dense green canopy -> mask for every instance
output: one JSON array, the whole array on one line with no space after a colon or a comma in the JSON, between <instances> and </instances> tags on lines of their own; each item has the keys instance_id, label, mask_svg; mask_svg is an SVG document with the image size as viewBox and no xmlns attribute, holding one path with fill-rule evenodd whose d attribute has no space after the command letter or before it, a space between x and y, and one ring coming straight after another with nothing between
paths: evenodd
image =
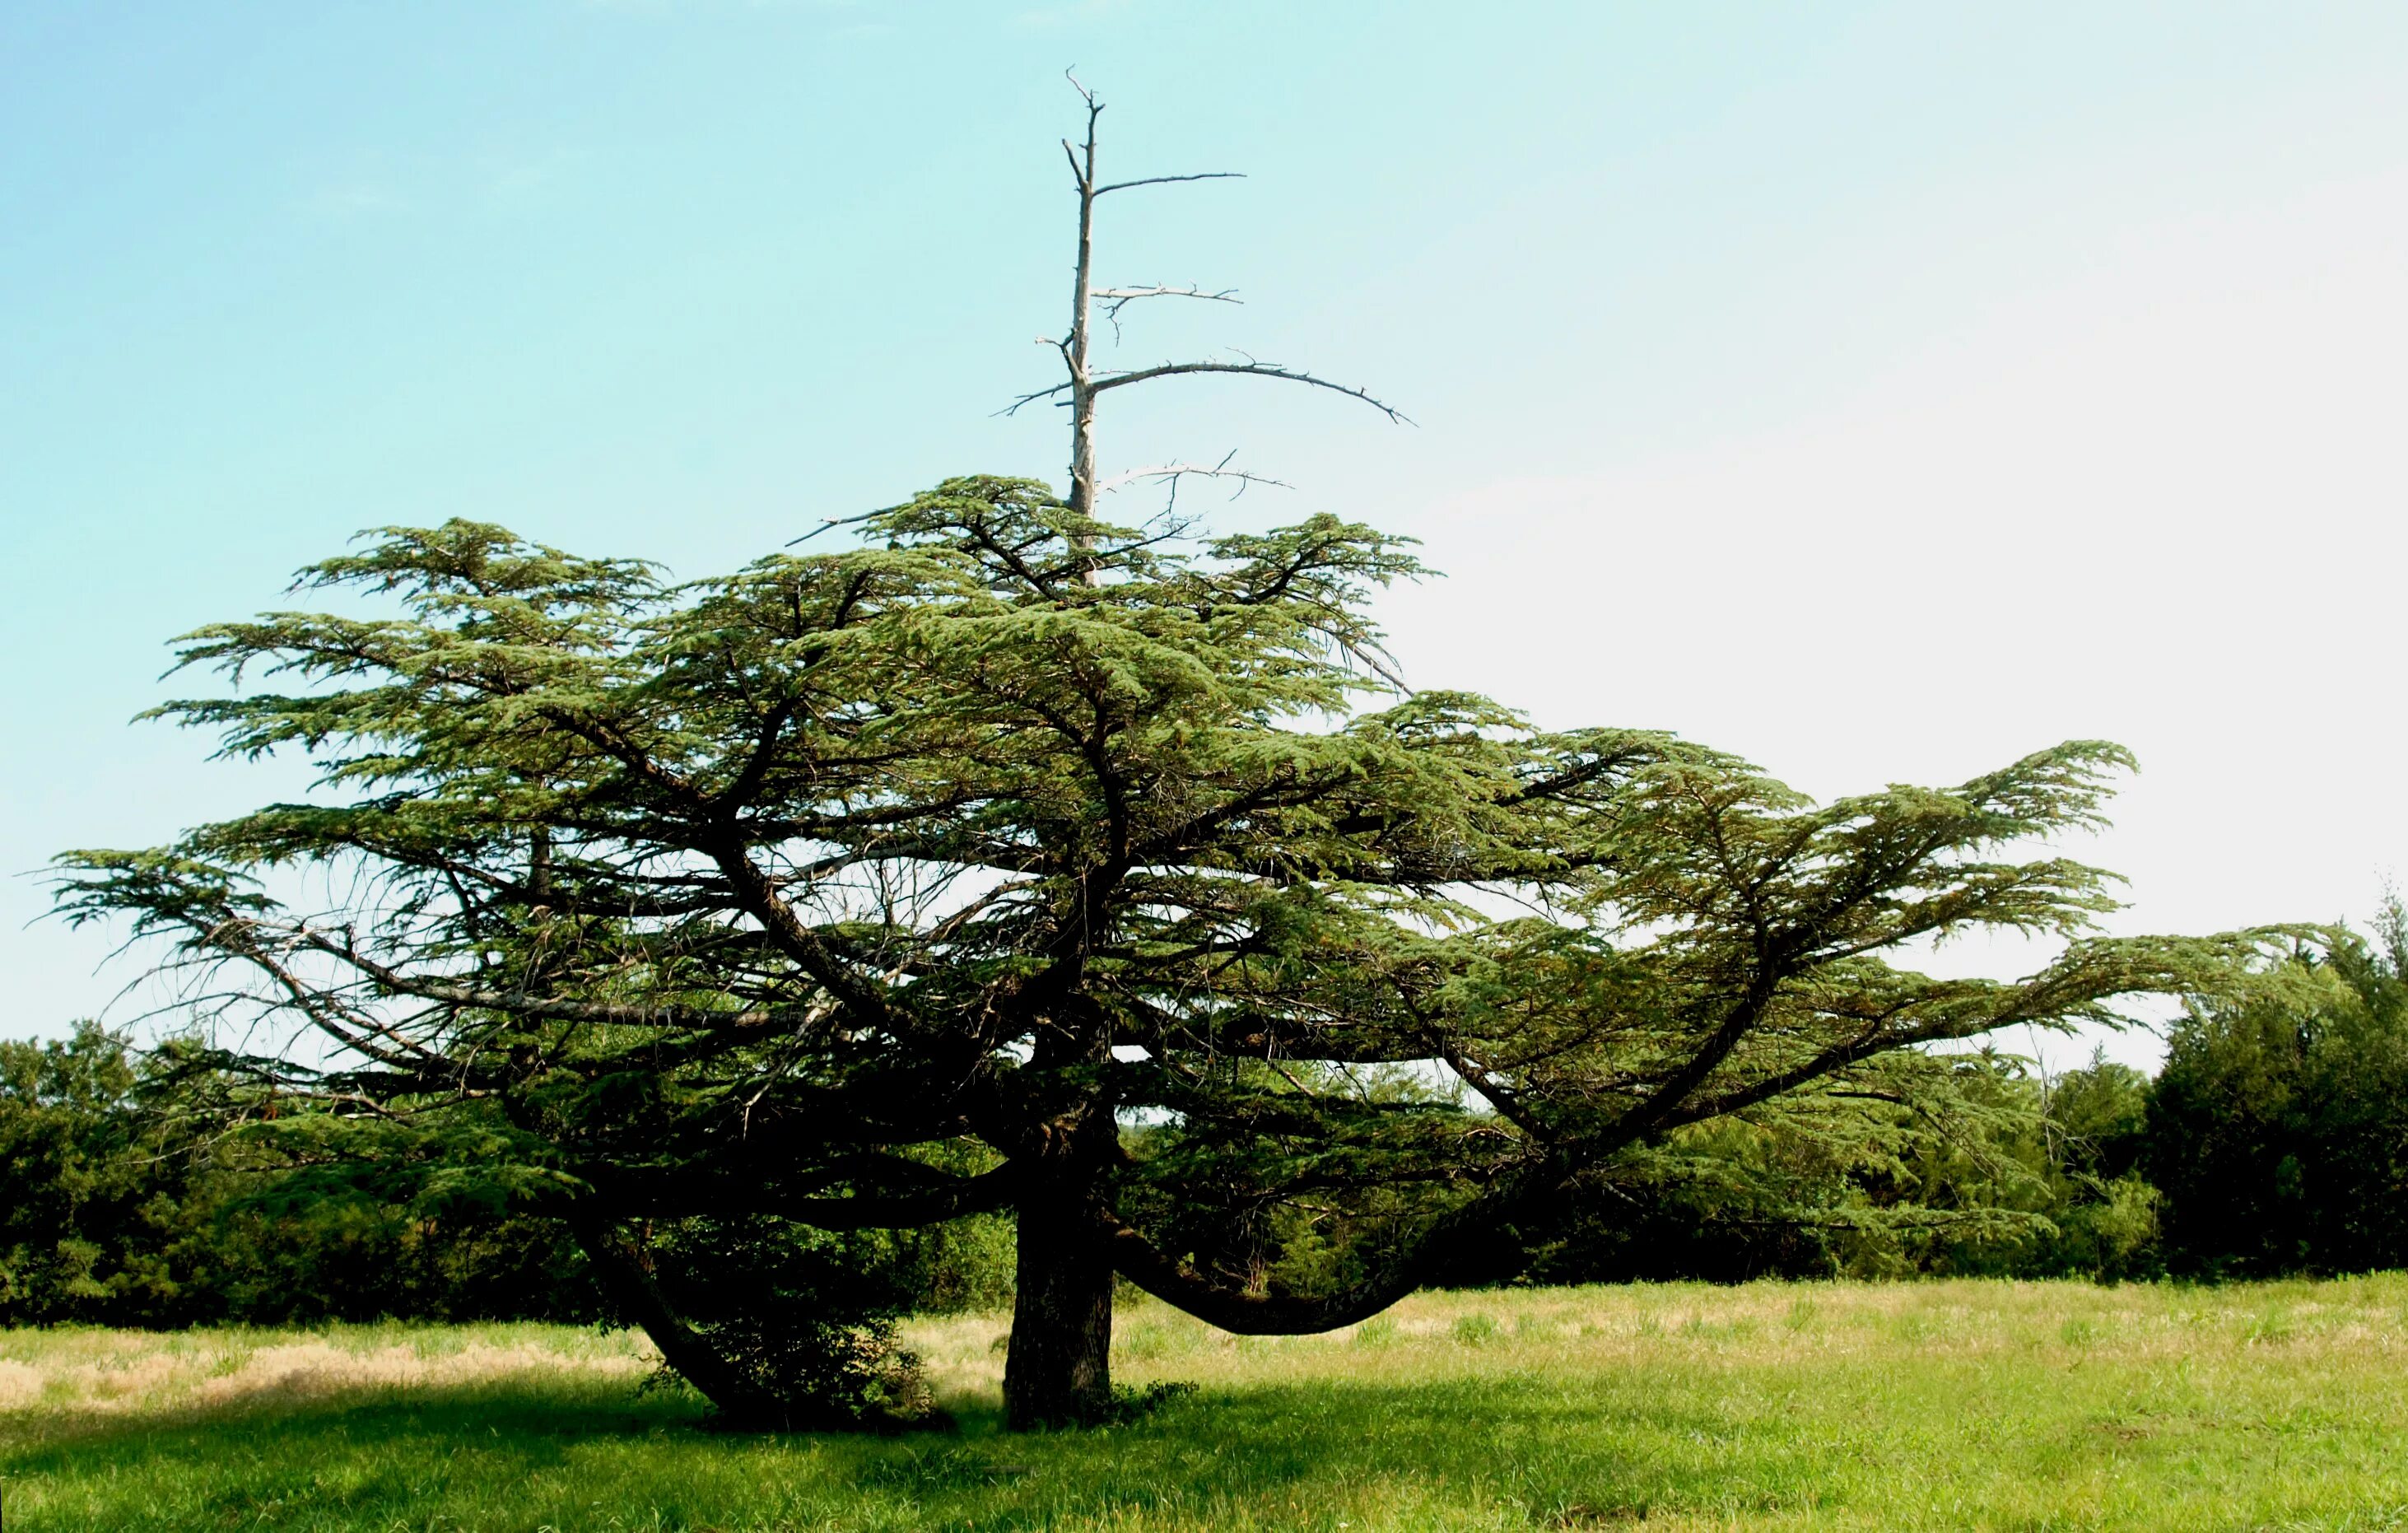
<instances>
[{"instance_id":1,"label":"dense green canopy","mask_svg":"<svg viewBox=\"0 0 2408 1533\"><path fill-rule=\"evenodd\" d=\"M1682 1125L1870 1082L1900 1050L2017 1024L2105 1019L2116 996L2189 988L2246 941L2086 936L2111 900L2098 869L2007 848L2094 824L2121 749L2073 741L1948 790L1900 787L1817 806L1732 757L1649 730L1543 731L1484 697L1400 689L1364 607L1374 587L1420 571L1400 541L1334 519L1219 539L1096 523L1029 481L965 478L859 523L860 547L764 559L729 577L669 586L639 562L578 558L480 523L390 530L304 579L383 595L384 616L277 613L193 635L184 661L291 683L161 710L220 733L233 756L307 752L323 769L320 795L196 830L171 848L69 857L62 903L76 918L129 915L193 972L203 1005L287 1016L340 1046L322 1092L365 1115L478 1110L485 1159L611 1254L624 1222L656 1215L774 1216L830 1228L916 1225L994 1208L1018 1214L1020 1309L1006 1389L1018 1421L1078 1414L1103 1397L1111 1270L1218 1325L1249 1332L1327 1328L1369 1315L1440 1271L1450 1248ZM1921 977L1882 957L1918 938L1997 926L2071 938L2056 962L2021 982ZM623 1295L695 1381L740 1410L746 1396L627 1262Z\"/></svg>"}]
</instances>

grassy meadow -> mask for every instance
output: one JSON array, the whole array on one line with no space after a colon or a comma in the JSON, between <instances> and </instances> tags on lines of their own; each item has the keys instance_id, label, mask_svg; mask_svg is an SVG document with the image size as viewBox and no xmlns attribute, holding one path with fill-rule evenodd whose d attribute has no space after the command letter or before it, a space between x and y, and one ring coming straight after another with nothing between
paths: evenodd
<instances>
[{"instance_id":1,"label":"grassy meadow","mask_svg":"<svg viewBox=\"0 0 2408 1533\"><path fill-rule=\"evenodd\" d=\"M1625 1526L1677 1528L2408 1528L2408 1274L2357 1280L2200 1288L1979 1282L1648 1286L1423 1295L1366 1325L1317 1339L1235 1340L1142 1300L1123 1307L1116 1366L1123 1382L1191 1381L1199 1388L1131 1426L1015 1438L996 1429L1002 1317L957 1316L912 1327L958 1429L896 1439L719 1435L696 1429L701 1405L679 1388L637 1390L651 1367L638 1336L541 1326L368 1326L156 1335L93 1330L0 1333L0 1479L10 1533L60 1529L1508 1529Z\"/></svg>"}]
</instances>

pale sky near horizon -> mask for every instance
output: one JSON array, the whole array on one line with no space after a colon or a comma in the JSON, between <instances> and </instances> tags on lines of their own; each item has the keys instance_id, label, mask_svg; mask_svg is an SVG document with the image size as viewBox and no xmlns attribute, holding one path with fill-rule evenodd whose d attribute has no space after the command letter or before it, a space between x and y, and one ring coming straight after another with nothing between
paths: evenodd
<instances>
[{"instance_id":1,"label":"pale sky near horizon","mask_svg":"<svg viewBox=\"0 0 2408 1533\"><path fill-rule=\"evenodd\" d=\"M701 575L955 472L1061 473L1055 414L991 412L1050 374L1031 337L1058 328L1068 284L1067 64L1102 93L1108 174L1239 169L1249 179L1128 194L1098 234L1104 276L1239 289L1247 306L1134 316L1125 360L1228 347L1373 386L1418 424L1278 385L1168 385L1105 420L1104 468L1226 453L1296 488L1182 502L1241 526L1327 510L1416 535L1447 576L1383 604L1410 681L1489 692L1551 724L1658 725L1743 753L1816 795L1970 776L2062 738L2118 738L2142 757L2109 832L2071 849L2131 877L2121 931L2364 917L2408 863L2407 727L2394 678L2408 480L2408 6L2386 5L1500 5L697 0L94 7L16 0L0 16L0 867L26 873L66 846L140 845L294 789L294 774L206 762L206 740L127 718L199 681L158 681L174 633L280 602L286 575L367 525L474 516L584 552L638 554ZM102 938L45 923L36 878L0 880L1 1035L57 1034L132 978ZM2029 954L1979 948L1943 961L2016 968Z\"/></svg>"}]
</instances>

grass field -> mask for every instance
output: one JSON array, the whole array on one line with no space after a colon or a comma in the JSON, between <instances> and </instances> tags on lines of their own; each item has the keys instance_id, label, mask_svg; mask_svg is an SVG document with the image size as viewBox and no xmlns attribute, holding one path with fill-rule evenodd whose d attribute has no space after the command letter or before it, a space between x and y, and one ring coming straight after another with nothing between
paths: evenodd
<instances>
[{"instance_id":1,"label":"grass field","mask_svg":"<svg viewBox=\"0 0 2408 1533\"><path fill-rule=\"evenodd\" d=\"M1316 1339L1240 1341L1145 1302L1123 1307L1116 1366L1124 1381L1192 1380L1200 1389L1131 1426L1017 1438L996 1430L1000 1317L954 1317L913 1328L960 1429L896 1440L714 1435L695 1429L699 1403L679 1391L635 1392L649 1366L637 1338L543 1326L360 1327L157 1336L95 1331L0 1333L0 1466L9 1533L89 1529L1089 1529L1927 1528L2408 1529L2408 1275L2340 1282L2197 1288L2026 1283L1684 1285L1426 1295L1358 1329Z\"/></svg>"}]
</instances>

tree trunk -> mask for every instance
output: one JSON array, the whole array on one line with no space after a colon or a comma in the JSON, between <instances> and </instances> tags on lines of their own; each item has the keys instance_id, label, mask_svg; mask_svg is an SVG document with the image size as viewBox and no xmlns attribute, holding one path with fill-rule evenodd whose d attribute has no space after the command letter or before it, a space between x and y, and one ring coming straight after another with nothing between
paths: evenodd
<instances>
[{"instance_id":1,"label":"tree trunk","mask_svg":"<svg viewBox=\"0 0 2408 1533\"><path fill-rule=\"evenodd\" d=\"M1013 1431L1100 1420L1111 1405L1110 1350L1114 1275L1096 1216L1101 1190L1099 1177L1064 1173L1042 1178L1019 1203L1016 1252L1017 1293L1003 1383L1007 1426Z\"/></svg>"}]
</instances>

